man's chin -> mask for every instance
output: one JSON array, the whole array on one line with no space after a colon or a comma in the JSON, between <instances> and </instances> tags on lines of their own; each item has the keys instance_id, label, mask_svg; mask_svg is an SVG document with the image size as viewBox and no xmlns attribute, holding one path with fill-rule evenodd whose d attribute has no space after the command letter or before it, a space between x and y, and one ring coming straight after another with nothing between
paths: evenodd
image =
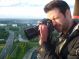
<instances>
[{"instance_id":1,"label":"man's chin","mask_svg":"<svg viewBox=\"0 0 79 59\"><path fill-rule=\"evenodd\" d=\"M58 31L57 32L61 33L62 31L62 29L60 28L54 28Z\"/></svg>"},{"instance_id":2,"label":"man's chin","mask_svg":"<svg viewBox=\"0 0 79 59\"><path fill-rule=\"evenodd\" d=\"M57 32L61 33L62 31L61 30L57 30Z\"/></svg>"}]
</instances>

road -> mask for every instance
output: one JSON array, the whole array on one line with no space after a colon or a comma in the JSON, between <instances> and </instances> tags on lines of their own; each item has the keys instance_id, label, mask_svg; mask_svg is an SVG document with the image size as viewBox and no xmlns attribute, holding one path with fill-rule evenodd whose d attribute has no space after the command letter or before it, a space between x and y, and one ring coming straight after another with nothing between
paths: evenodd
<instances>
[{"instance_id":1,"label":"road","mask_svg":"<svg viewBox=\"0 0 79 59\"><path fill-rule=\"evenodd\" d=\"M36 47L33 48L27 51L24 57L22 58L25 59L31 59L33 57L33 53L36 49Z\"/></svg>"},{"instance_id":2,"label":"road","mask_svg":"<svg viewBox=\"0 0 79 59\"><path fill-rule=\"evenodd\" d=\"M5 46L2 51L0 55L0 59L5 59L8 53L10 53L11 50L13 45L14 37L14 32L10 31L9 32L9 36L6 42Z\"/></svg>"},{"instance_id":3,"label":"road","mask_svg":"<svg viewBox=\"0 0 79 59\"><path fill-rule=\"evenodd\" d=\"M34 50L31 56L31 59L37 59L37 52L38 51Z\"/></svg>"},{"instance_id":4,"label":"road","mask_svg":"<svg viewBox=\"0 0 79 59\"><path fill-rule=\"evenodd\" d=\"M22 37L21 34L19 34L18 39L19 41L24 42L28 42L27 38L25 41Z\"/></svg>"}]
</instances>

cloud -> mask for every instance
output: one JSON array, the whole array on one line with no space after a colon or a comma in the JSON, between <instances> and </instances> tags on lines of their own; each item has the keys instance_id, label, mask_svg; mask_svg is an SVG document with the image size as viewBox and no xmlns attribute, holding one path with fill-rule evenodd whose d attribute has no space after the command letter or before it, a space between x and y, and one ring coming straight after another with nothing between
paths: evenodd
<instances>
[{"instance_id":1,"label":"cloud","mask_svg":"<svg viewBox=\"0 0 79 59\"><path fill-rule=\"evenodd\" d=\"M36 5L34 6L38 5L36 6L41 6L45 4L49 1L51 0L0 0L0 6L4 7L8 6L6 7L11 6L15 6L13 7L18 6L24 5L29 6Z\"/></svg>"},{"instance_id":2,"label":"cloud","mask_svg":"<svg viewBox=\"0 0 79 59\"><path fill-rule=\"evenodd\" d=\"M4 7L6 8L1 8L0 11L0 15L2 19L3 17L6 18L6 17L11 18L39 18L44 16L43 12L44 14L44 12L42 8L40 7L24 7L26 8L22 7L18 8L20 7L15 8L17 7Z\"/></svg>"},{"instance_id":3,"label":"cloud","mask_svg":"<svg viewBox=\"0 0 79 59\"><path fill-rule=\"evenodd\" d=\"M44 13L43 9L46 3L47 3L52 0L0 0L0 18L41 18L46 17L45 13ZM70 0L65 0L70 6L71 7L72 6L71 10L73 13L73 5L74 1ZM71 2L71 3L70 4L70 2Z\"/></svg>"}]
</instances>

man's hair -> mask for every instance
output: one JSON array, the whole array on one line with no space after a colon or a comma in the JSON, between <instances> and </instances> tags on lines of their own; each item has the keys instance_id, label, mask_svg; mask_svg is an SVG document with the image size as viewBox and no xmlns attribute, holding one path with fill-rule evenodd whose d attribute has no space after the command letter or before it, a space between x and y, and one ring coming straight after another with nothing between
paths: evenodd
<instances>
[{"instance_id":1,"label":"man's hair","mask_svg":"<svg viewBox=\"0 0 79 59\"><path fill-rule=\"evenodd\" d=\"M60 0L56 0L52 1L45 5L44 10L46 14L48 11L55 9L53 8L58 8L60 12L64 15L65 15L66 10L69 9L70 11L70 8L68 4L64 1Z\"/></svg>"}]
</instances>

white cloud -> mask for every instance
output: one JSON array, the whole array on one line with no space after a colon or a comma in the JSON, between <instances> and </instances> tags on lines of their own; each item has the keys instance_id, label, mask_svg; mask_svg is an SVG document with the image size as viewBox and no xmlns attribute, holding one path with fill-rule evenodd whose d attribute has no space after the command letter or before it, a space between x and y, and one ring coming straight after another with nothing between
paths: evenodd
<instances>
[{"instance_id":1,"label":"white cloud","mask_svg":"<svg viewBox=\"0 0 79 59\"><path fill-rule=\"evenodd\" d=\"M43 10L44 5L50 1L52 0L0 0L0 18L41 18L46 16ZM71 6L73 6L74 1L70 0L64 0L68 2L67 3ZM73 13L73 11L72 9L74 8L71 9ZM71 2L71 3L70 4L70 2Z\"/></svg>"},{"instance_id":2,"label":"white cloud","mask_svg":"<svg viewBox=\"0 0 79 59\"><path fill-rule=\"evenodd\" d=\"M10 5L19 3L19 0L0 0L0 6L9 6Z\"/></svg>"},{"instance_id":3,"label":"white cloud","mask_svg":"<svg viewBox=\"0 0 79 59\"><path fill-rule=\"evenodd\" d=\"M5 17L12 18L16 17L17 18L37 18L45 16L44 15L44 13L43 8L39 7L25 7L27 8L21 7L16 7L18 8L14 7L4 7L6 8L3 7L1 8L0 9L1 12L0 13L1 18L5 16Z\"/></svg>"},{"instance_id":4,"label":"white cloud","mask_svg":"<svg viewBox=\"0 0 79 59\"><path fill-rule=\"evenodd\" d=\"M0 6L5 6L3 7L7 6L11 6L14 5L14 6L19 4L19 6L22 5L40 5L40 6L45 4L51 0L0 0Z\"/></svg>"}]
</instances>

